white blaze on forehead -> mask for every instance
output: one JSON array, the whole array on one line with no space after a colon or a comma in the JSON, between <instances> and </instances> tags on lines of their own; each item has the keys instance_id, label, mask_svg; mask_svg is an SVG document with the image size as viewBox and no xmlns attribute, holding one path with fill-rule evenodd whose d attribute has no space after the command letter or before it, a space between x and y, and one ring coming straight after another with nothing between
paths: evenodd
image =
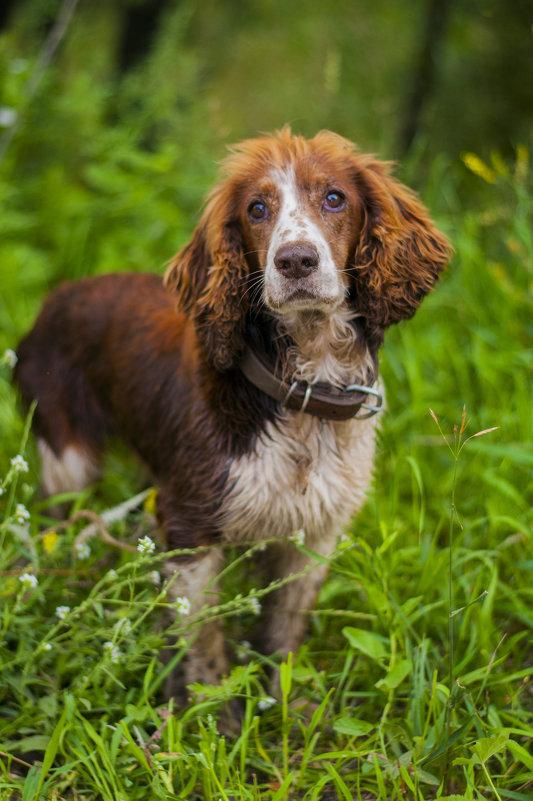
<instances>
[{"instance_id":1,"label":"white blaze on forehead","mask_svg":"<svg viewBox=\"0 0 533 801\"><path fill-rule=\"evenodd\" d=\"M283 170L276 170L272 176L280 194L280 206L279 215L273 233L269 251L273 251L273 256L280 246L289 243L304 243L314 245L317 249L321 257L329 256L331 261L331 251L322 229L310 216L308 211L305 207L305 196L297 185L293 167L289 166Z\"/></svg>"},{"instance_id":2,"label":"white blaze on forehead","mask_svg":"<svg viewBox=\"0 0 533 801\"><path fill-rule=\"evenodd\" d=\"M325 231L318 221L311 216L305 193L298 187L293 167L289 164L286 168L274 170L270 176L278 189L280 202L278 217L275 224L267 254L267 260L265 274L265 283L268 295L273 299L283 301L283 287L288 281L277 271L274 260L280 247L288 244L309 245L315 249L319 258L318 268L307 280L316 294L318 300L322 297L326 300L340 300L343 295L343 289L336 267L330 245L325 235Z\"/></svg>"}]
</instances>

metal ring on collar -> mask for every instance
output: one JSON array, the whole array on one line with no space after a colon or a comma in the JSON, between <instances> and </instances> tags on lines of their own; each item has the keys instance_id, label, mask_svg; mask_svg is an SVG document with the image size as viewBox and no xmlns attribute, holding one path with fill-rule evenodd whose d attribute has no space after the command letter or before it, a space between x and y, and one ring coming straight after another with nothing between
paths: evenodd
<instances>
[{"instance_id":1,"label":"metal ring on collar","mask_svg":"<svg viewBox=\"0 0 533 801\"><path fill-rule=\"evenodd\" d=\"M309 402L313 388L311 384L307 384L303 401L301 406L298 411L304 412ZM286 404L299 383L304 383L297 380L294 380L285 397L282 403L286 406Z\"/></svg>"},{"instance_id":2,"label":"metal ring on collar","mask_svg":"<svg viewBox=\"0 0 533 801\"><path fill-rule=\"evenodd\" d=\"M282 402L282 405L285 405L298 385L298 380L294 380L286 395Z\"/></svg>"},{"instance_id":3,"label":"metal ring on collar","mask_svg":"<svg viewBox=\"0 0 533 801\"><path fill-rule=\"evenodd\" d=\"M356 391L376 397L378 402L375 406L371 406L365 403L361 403L361 407L367 409L367 413L362 415L356 414L354 419L366 419L382 411L383 407L383 396L381 392L375 388L357 384L352 384L345 387L345 391Z\"/></svg>"},{"instance_id":4,"label":"metal ring on collar","mask_svg":"<svg viewBox=\"0 0 533 801\"><path fill-rule=\"evenodd\" d=\"M300 409L301 413L305 411L312 393L312 385L308 384L305 393L304 399Z\"/></svg>"}]
</instances>

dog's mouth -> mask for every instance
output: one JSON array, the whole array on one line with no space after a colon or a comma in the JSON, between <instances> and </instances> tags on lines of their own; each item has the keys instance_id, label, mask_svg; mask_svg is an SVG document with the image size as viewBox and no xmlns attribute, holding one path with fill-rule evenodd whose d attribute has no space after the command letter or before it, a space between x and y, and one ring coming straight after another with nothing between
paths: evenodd
<instances>
[{"instance_id":1,"label":"dog's mouth","mask_svg":"<svg viewBox=\"0 0 533 801\"><path fill-rule=\"evenodd\" d=\"M315 294L311 291L304 288L298 287L287 295L285 302L288 303L301 303L307 305L311 302L316 302L317 298Z\"/></svg>"},{"instance_id":2,"label":"dog's mouth","mask_svg":"<svg viewBox=\"0 0 533 801\"><path fill-rule=\"evenodd\" d=\"M301 287L297 287L280 298L266 297L266 303L272 311L279 313L284 313L294 311L327 311L337 307L339 303L339 298L318 294L310 289Z\"/></svg>"}]
</instances>

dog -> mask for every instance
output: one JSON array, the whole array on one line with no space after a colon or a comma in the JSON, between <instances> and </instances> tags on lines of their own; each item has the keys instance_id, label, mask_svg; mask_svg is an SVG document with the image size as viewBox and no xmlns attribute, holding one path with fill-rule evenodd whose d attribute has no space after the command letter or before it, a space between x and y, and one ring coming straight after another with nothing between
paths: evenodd
<instances>
[{"instance_id":1,"label":"dog","mask_svg":"<svg viewBox=\"0 0 533 801\"><path fill-rule=\"evenodd\" d=\"M247 140L232 149L189 243L171 261L165 275L124 273L87 278L58 286L47 299L33 329L19 344L16 377L25 404L38 400L33 422L42 464L42 485L47 495L84 488L98 477L100 456L109 437L120 435L149 468L158 487L157 514L167 549L186 549L225 542L240 543L278 537L265 561L271 579L284 579L306 568L309 550L326 559L334 550L337 536L362 506L372 475L378 410L383 396L376 359L387 326L411 317L450 259L450 246L415 195L392 176L390 165L360 152L351 142L326 130L307 140L285 128L275 134ZM275 589L264 626L262 647L267 653L296 651L306 633L306 610L312 608L327 571L324 558L315 569ZM217 621L201 626L168 690L179 697L190 682L217 683L227 669L223 635ZM191 601L193 613L215 597L221 549L210 548L167 563L167 573L179 572L172 592ZM294 531L305 537L306 550L290 541Z\"/></svg>"}]
</instances>

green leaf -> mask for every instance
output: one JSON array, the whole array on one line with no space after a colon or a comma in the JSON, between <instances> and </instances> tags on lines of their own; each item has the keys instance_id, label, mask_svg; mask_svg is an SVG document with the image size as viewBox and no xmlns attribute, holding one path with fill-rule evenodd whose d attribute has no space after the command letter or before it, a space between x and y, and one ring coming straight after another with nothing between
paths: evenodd
<instances>
[{"instance_id":1,"label":"green leaf","mask_svg":"<svg viewBox=\"0 0 533 801\"><path fill-rule=\"evenodd\" d=\"M145 706L139 708L134 705L130 703L125 706L126 715L136 722L142 722L147 719L150 714L150 710Z\"/></svg>"},{"instance_id":2,"label":"green leaf","mask_svg":"<svg viewBox=\"0 0 533 801\"><path fill-rule=\"evenodd\" d=\"M386 690L395 689L409 674L412 670L412 664L410 660L400 660L387 674L384 678L375 683L375 687Z\"/></svg>"},{"instance_id":3,"label":"green leaf","mask_svg":"<svg viewBox=\"0 0 533 801\"><path fill-rule=\"evenodd\" d=\"M131 752L143 767L151 774L151 768L147 760L145 752L135 743L124 720L120 720L120 725L125 736L128 741ZM199 758L204 755L198 754L196 756Z\"/></svg>"},{"instance_id":4,"label":"green leaf","mask_svg":"<svg viewBox=\"0 0 533 801\"><path fill-rule=\"evenodd\" d=\"M503 730L502 733L494 737L481 738L471 749L483 764L493 755L507 747L509 740L507 730Z\"/></svg>"},{"instance_id":5,"label":"green leaf","mask_svg":"<svg viewBox=\"0 0 533 801\"><path fill-rule=\"evenodd\" d=\"M283 697L287 698L290 693L292 681L292 665L293 657L292 652L289 652L287 656L287 660L280 665L280 685Z\"/></svg>"},{"instance_id":6,"label":"green leaf","mask_svg":"<svg viewBox=\"0 0 533 801\"><path fill-rule=\"evenodd\" d=\"M375 725L364 720L355 718L344 717L337 720L333 725L333 729L338 733L350 736L360 736L369 733L375 726Z\"/></svg>"},{"instance_id":7,"label":"green leaf","mask_svg":"<svg viewBox=\"0 0 533 801\"><path fill-rule=\"evenodd\" d=\"M348 640L351 647L365 654L375 660L380 660L386 658L387 654L384 644L383 638L376 634L366 630L348 626L342 629L342 633Z\"/></svg>"},{"instance_id":8,"label":"green leaf","mask_svg":"<svg viewBox=\"0 0 533 801\"><path fill-rule=\"evenodd\" d=\"M37 797L38 789L37 789L40 784L40 775L41 765L33 765L29 770L24 783L22 797L21 801L32 801Z\"/></svg>"},{"instance_id":9,"label":"green leaf","mask_svg":"<svg viewBox=\"0 0 533 801\"><path fill-rule=\"evenodd\" d=\"M417 777L421 782L435 786L437 786L440 784L440 780L432 774L417 767L415 767L415 773Z\"/></svg>"},{"instance_id":10,"label":"green leaf","mask_svg":"<svg viewBox=\"0 0 533 801\"><path fill-rule=\"evenodd\" d=\"M341 796L347 801L353 801L353 796L344 781L339 774L335 769L330 763L326 763L325 766L329 774L331 775L337 791L340 791Z\"/></svg>"},{"instance_id":11,"label":"green leaf","mask_svg":"<svg viewBox=\"0 0 533 801\"><path fill-rule=\"evenodd\" d=\"M525 748L514 741L509 739L507 746L514 756L526 766L529 770L533 771L533 757Z\"/></svg>"},{"instance_id":12,"label":"green leaf","mask_svg":"<svg viewBox=\"0 0 533 801\"><path fill-rule=\"evenodd\" d=\"M3 749L7 751L14 750L19 753L22 754L33 751L45 751L50 741L50 737L46 735L32 735L18 740L8 740L2 743Z\"/></svg>"},{"instance_id":13,"label":"green leaf","mask_svg":"<svg viewBox=\"0 0 533 801\"><path fill-rule=\"evenodd\" d=\"M414 783L407 770L404 765L400 765L400 773L405 783L409 788L414 795L416 791Z\"/></svg>"},{"instance_id":14,"label":"green leaf","mask_svg":"<svg viewBox=\"0 0 533 801\"><path fill-rule=\"evenodd\" d=\"M49 771L53 763L56 756L62 734L66 724L67 712L65 707L55 727L45 752L38 785L36 791L35 796L37 799Z\"/></svg>"},{"instance_id":15,"label":"green leaf","mask_svg":"<svg viewBox=\"0 0 533 801\"><path fill-rule=\"evenodd\" d=\"M272 801L284 801L287 797L286 792L292 782L293 774L289 773L286 777L282 784L272 797Z\"/></svg>"},{"instance_id":16,"label":"green leaf","mask_svg":"<svg viewBox=\"0 0 533 801\"><path fill-rule=\"evenodd\" d=\"M320 705L315 710L312 716L311 721L307 729L307 738L312 733L318 724L323 718L325 708L330 698L334 691L334 688L331 688L328 692L326 696L322 701Z\"/></svg>"},{"instance_id":17,"label":"green leaf","mask_svg":"<svg viewBox=\"0 0 533 801\"><path fill-rule=\"evenodd\" d=\"M433 761L443 753L446 749L451 747L456 742L460 739L470 726L473 716L472 714L469 719L460 727L453 732L449 737L445 737L439 745L419 762L420 763L427 764ZM466 760L466 764L469 764L471 760Z\"/></svg>"}]
</instances>

